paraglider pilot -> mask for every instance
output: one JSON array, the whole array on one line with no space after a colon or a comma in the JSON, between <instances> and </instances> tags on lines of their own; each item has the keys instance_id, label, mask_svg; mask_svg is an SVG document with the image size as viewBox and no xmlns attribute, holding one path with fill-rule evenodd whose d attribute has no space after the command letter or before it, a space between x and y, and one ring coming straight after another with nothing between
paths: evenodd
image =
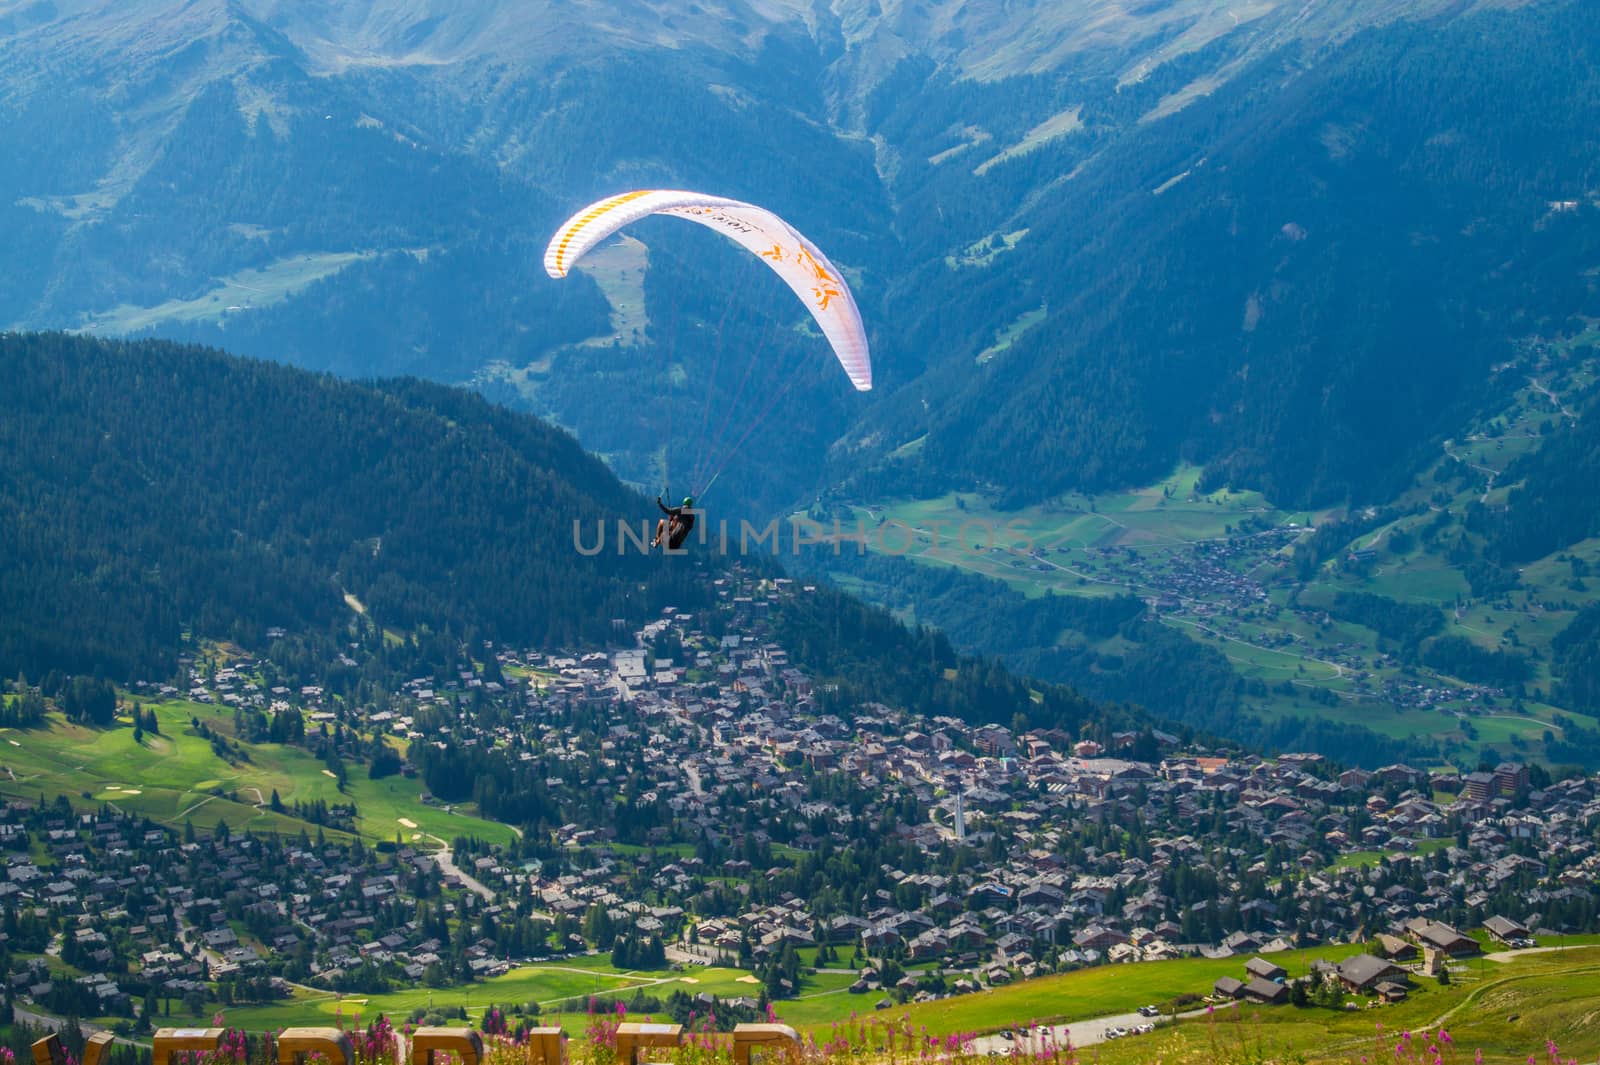
<instances>
[{"instance_id":1,"label":"paraglider pilot","mask_svg":"<svg viewBox=\"0 0 1600 1065\"><path fill-rule=\"evenodd\" d=\"M674 551L679 550L693 528L696 519L692 510L694 502L693 497L686 497L679 507L666 507L658 495L655 501L666 517L659 519L651 547L659 546L665 540L668 550Z\"/></svg>"}]
</instances>

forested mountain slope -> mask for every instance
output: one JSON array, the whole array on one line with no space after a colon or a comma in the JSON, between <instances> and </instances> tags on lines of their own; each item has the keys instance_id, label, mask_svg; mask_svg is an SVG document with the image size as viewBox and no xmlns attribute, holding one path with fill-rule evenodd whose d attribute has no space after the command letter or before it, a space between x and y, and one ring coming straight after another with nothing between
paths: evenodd
<instances>
[{"instance_id":1,"label":"forested mountain slope","mask_svg":"<svg viewBox=\"0 0 1600 1065\"><path fill-rule=\"evenodd\" d=\"M410 379L365 385L167 343L118 344L61 335L0 335L0 382L9 399L0 429L0 673L103 670L108 676L167 675L183 630L260 647L266 627L323 628L348 621L354 600L379 624L403 631L424 627L530 644L595 643L610 637L612 618L641 619L665 603L694 604L707 594L689 568L635 551L581 555L574 547L573 522L583 523L592 544L596 522L650 521L649 506L564 433L465 393Z\"/></svg>"},{"instance_id":2,"label":"forested mountain slope","mask_svg":"<svg viewBox=\"0 0 1600 1065\"><path fill-rule=\"evenodd\" d=\"M20 399L0 422L0 676L91 673L117 680L170 677L184 639L232 639L245 648L264 648L270 627L290 629L307 654L337 659L349 642L354 610L391 640L443 635L429 646L475 646L484 640L542 648L603 646L617 639L616 618L637 626L668 606L691 611L711 606L732 563L713 548L667 558L620 541L617 522L630 522L643 537L655 510L563 432L466 392L409 379L362 383L164 342L113 342L55 334L0 334L0 389ZM827 681L824 699L844 713L871 702L1010 725L1021 714L1038 724L1097 734L1149 724L1140 712L1094 703L1061 686L1030 684L988 660L961 656L935 631L907 629L879 610L825 588L778 603L777 633L812 674Z\"/></svg>"},{"instance_id":3,"label":"forested mountain slope","mask_svg":"<svg viewBox=\"0 0 1600 1065\"><path fill-rule=\"evenodd\" d=\"M1426 603L1481 633L1437 632L1369 673L1400 685L1425 657L1484 677L1500 671L1450 641L1465 634L1487 655L1528 656L1525 697L1568 700L1527 717L1560 750L1592 640L1582 625L1560 649L1551 641L1587 604L1553 575L1595 512L1581 444L1552 429L1546 469L1514 470L1458 446L1527 387L1520 353L1538 338L1579 337L1600 314L1600 191L1592 174L1600 122L1600 7L1577 0L1330 3L1076 0L998 5L717 0L703 5L588 3L446 5L428 0L303 4L264 0L0 2L1 325L176 338L357 377L403 374L462 384L555 421L650 494L721 467L704 453L733 449L713 502L728 514L886 507L963 492L1009 514L1157 484L1197 467L1200 498L1225 485L1262 492L1261 505L1329 526L1273 594L1304 623L1287 636L1274 621L1249 639L1311 638L1333 594L1291 600L1292 584L1316 583L1393 526L1414 550L1373 579L1339 572L1340 589ZM856 395L833 369L801 306L750 258L697 228L652 219L561 283L539 268L545 239L563 218L600 195L647 185L699 188L772 206L833 256L858 295L874 348L875 391ZM1232 721L1256 677L1229 673L1229 643L1205 655L1203 692L1150 686L1148 669L1190 654L1161 627L1064 646L1030 620L1021 645L962 638L964 647L1013 653L1013 663L1204 725ZM1538 645L1519 649L1495 620L1520 568ZM901 606L926 619L971 617L939 589L912 582L931 598ZM1305 678L1268 669L1262 682L1305 712ZM1457 465L1494 474L1487 485L1450 481L1445 505L1428 498ZM1252 736L1284 735L1283 719L1266 713ZM1391 651L1366 632L1369 665Z\"/></svg>"},{"instance_id":4,"label":"forested mountain slope","mask_svg":"<svg viewBox=\"0 0 1600 1065\"><path fill-rule=\"evenodd\" d=\"M1524 11L1479 13L1443 24L1406 22L1360 34L1323 55L1294 46L1257 61L1209 97L1074 156L1068 138L985 176L1011 192L1050 185L1050 193L1018 197L963 222L981 247L955 268L933 258L942 226L905 234L916 272L890 300L890 318L907 323L905 345L928 358L929 372L870 416L860 438L881 440L877 454L927 434L902 483L908 489L961 475L1030 502L1073 488L1100 488L1162 477L1180 457L1206 466L1208 483L1257 487L1282 505L1382 499L1400 489L1455 423L1494 398L1489 368L1510 358L1514 341L1600 309L1592 272L1600 263L1600 192L1593 175L1600 87L1594 76L1600 15L1593 5L1542 4ZM977 91L955 81L943 109L907 93L883 94L884 124L933 131L940 115ZM950 164L910 160L900 176L951 196L974 183ZM1025 328L1013 340L973 329L979 309ZM1114 124L1120 96L1081 113L1088 132ZM978 227L1019 234L1010 249Z\"/></svg>"}]
</instances>

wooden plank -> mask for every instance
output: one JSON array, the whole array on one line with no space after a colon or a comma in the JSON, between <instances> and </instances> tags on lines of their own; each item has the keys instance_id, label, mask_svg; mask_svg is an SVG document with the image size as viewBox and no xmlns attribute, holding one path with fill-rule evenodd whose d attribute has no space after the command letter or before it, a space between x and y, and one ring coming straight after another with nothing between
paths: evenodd
<instances>
[{"instance_id":1,"label":"wooden plank","mask_svg":"<svg viewBox=\"0 0 1600 1065\"><path fill-rule=\"evenodd\" d=\"M278 1058L279 1065L300 1065L307 1056L314 1053L319 1054L331 1065L354 1065L355 1058L353 1045L348 1034L337 1028L329 1027L298 1027L284 1029L277 1038Z\"/></svg>"},{"instance_id":2,"label":"wooden plank","mask_svg":"<svg viewBox=\"0 0 1600 1065\"><path fill-rule=\"evenodd\" d=\"M469 1027L418 1027L411 1037L411 1065L434 1065L436 1053L444 1052L453 1055L460 1065L478 1065L483 1059L483 1040L477 1031Z\"/></svg>"},{"instance_id":3,"label":"wooden plank","mask_svg":"<svg viewBox=\"0 0 1600 1065\"><path fill-rule=\"evenodd\" d=\"M617 1042L616 1057L620 1065L635 1065L639 1050L651 1048L677 1048L681 1041L682 1025L674 1024L625 1022L618 1025L616 1038Z\"/></svg>"},{"instance_id":4,"label":"wooden plank","mask_svg":"<svg viewBox=\"0 0 1600 1065\"><path fill-rule=\"evenodd\" d=\"M160 1028L153 1036L152 1065L169 1065L171 1056L175 1053L214 1053L219 1049L226 1030L217 1026L216 1028Z\"/></svg>"}]
</instances>

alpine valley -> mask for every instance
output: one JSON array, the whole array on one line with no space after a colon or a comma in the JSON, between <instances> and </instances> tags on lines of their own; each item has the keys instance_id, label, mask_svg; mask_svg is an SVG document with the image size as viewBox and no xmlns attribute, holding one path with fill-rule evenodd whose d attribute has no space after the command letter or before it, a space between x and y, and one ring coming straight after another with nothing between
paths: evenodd
<instances>
[{"instance_id":1,"label":"alpine valley","mask_svg":"<svg viewBox=\"0 0 1600 1065\"><path fill-rule=\"evenodd\" d=\"M0 14L0 325L182 339L352 377L410 375L471 387L565 426L628 481L653 489L688 472L663 440L767 402L775 407L727 464L715 507L761 518L803 509L819 521L912 530L913 551L823 552L803 564L1020 670L1250 742L1369 762L1511 756L1600 764L1600 622L1588 574L1600 558L1594 407L1600 259L1600 8L1580 0L1171 0L1029 3L794 1L515 3L4 0ZM602 194L648 186L699 188L772 206L824 247L850 278L872 338L878 387L864 400L828 369L799 307L736 249L671 221L644 222L558 284L539 269L544 242L564 217ZM933 552L936 524L978 520L1027 533L990 551Z\"/></svg>"},{"instance_id":2,"label":"alpine valley","mask_svg":"<svg viewBox=\"0 0 1600 1065\"><path fill-rule=\"evenodd\" d=\"M296 1065L634 1065L642 1056L676 1065L984 1065L1150 1065L1572 1065L1600 1054L1600 2L1547 0L0 0L0 1065Z\"/></svg>"}]
</instances>

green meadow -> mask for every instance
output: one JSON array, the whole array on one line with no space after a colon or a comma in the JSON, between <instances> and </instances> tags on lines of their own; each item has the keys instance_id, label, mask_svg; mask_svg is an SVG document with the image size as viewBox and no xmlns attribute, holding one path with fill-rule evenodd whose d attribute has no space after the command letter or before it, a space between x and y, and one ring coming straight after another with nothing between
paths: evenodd
<instances>
[{"instance_id":1,"label":"green meadow","mask_svg":"<svg viewBox=\"0 0 1600 1065\"><path fill-rule=\"evenodd\" d=\"M691 967L684 971L619 971L601 954L518 967L507 973L475 984L435 989L417 987L376 995L343 995L299 989L292 998L267 1005L233 1007L226 1011L227 1022L254 1031L296 1025L333 1023L341 1017L348 1023L358 1016L369 1019L381 1014L403 1018L418 1010L438 1011L448 1016L462 1009L475 1021L491 1006L546 1024L560 1025L572 1035L580 1035L590 1022L590 999L599 996L627 999L640 992L663 1001L677 990L692 995L709 993L720 998L759 997L760 987L748 971L717 967ZM845 992L854 977L844 973L818 973L805 976L798 997L778 1003L780 1015L792 1024L821 1023L847 1016L862 1000ZM189 1016L174 1012L173 1023L204 1022L210 1012ZM665 1014L651 1014L651 1019L664 1020Z\"/></svg>"},{"instance_id":2,"label":"green meadow","mask_svg":"<svg viewBox=\"0 0 1600 1065\"><path fill-rule=\"evenodd\" d=\"M1600 1052L1600 1032L1592 1023L1600 1013L1600 947L1591 936L1565 939L1565 946L1522 953L1500 952L1454 964L1449 985L1417 976L1407 1001L1388 1005L1353 996L1342 1008L1238 1005L1173 1021L1173 1009L1191 1010L1219 976L1240 976L1245 956L1101 966L932 1002L874 1010L879 995L849 995L850 973L808 975L798 998L775 1003L778 1018L825 1041L839 1030L888 1023L933 1035L992 1032L1037 1023L1064 1024L1131 1012L1145 1004L1158 1005L1168 1016L1156 1033L1098 1045L1092 1056L1109 1064L1150 1061L1358 1062L1392 1058L1399 1033L1409 1031L1417 1039L1435 1038L1441 1025L1451 1032L1454 1051L1444 1061L1464 1065L1480 1047L1488 1061L1522 1061L1531 1053L1541 1060L1547 1038L1569 1056L1588 1061ZM757 994L748 974L729 968L693 968L685 972L617 971L601 955L527 966L469 987L344 996L302 990L295 998L268 1006L229 1008L225 1022L254 1031L297 1025L365 1021L381 1014L403 1019L419 1009L458 1016L458 1007L476 1022L490 1005L500 1007L516 1018L561 1025L572 1037L582 1036L590 1021L588 998L597 995L627 998L638 990L663 999L675 990L729 997ZM1331 945L1270 955L1292 978L1305 975L1318 958L1336 962L1360 952L1358 945ZM206 1023L205 1015L163 1017L165 1023Z\"/></svg>"},{"instance_id":3,"label":"green meadow","mask_svg":"<svg viewBox=\"0 0 1600 1065\"><path fill-rule=\"evenodd\" d=\"M470 814L422 803L420 782L399 775L371 781L358 766L350 772L343 794L330 770L301 748L270 743L252 744L233 740L232 709L182 700L141 704L158 714L160 734L146 733L138 743L128 725L102 730L76 725L53 713L46 728L0 731L0 794L24 800L61 793L85 809L107 804L180 830L188 822L205 831L221 822L233 830L294 834L316 828L291 816L294 802L355 803L360 834L373 841L400 839L432 847L464 834L506 843L515 836L511 828ZM197 729L195 720L230 738L245 757L225 759ZM288 813L276 813L269 806L274 790Z\"/></svg>"},{"instance_id":4,"label":"green meadow","mask_svg":"<svg viewBox=\"0 0 1600 1065\"><path fill-rule=\"evenodd\" d=\"M1209 994L1214 981L1223 976L1239 976L1246 957L1220 959L1188 958L1157 962L1099 966L1022 982L992 990L894 1009L894 1017L905 1016L915 1028L926 1027L930 1033L981 1032L1032 1022L1069 1023L1073 1021L1131 1012L1145 1004L1162 1005L1182 996ZM1269 959L1286 969L1291 977L1305 975L1314 959L1338 961L1362 951L1358 945L1332 945L1273 954Z\"/></svg>"},{"instance_id":5,"label":"green meadow","mask_svg":"<svg viewBox=\"0 0 1600 1065\"><path fill-rule=\"evenodd\" d=\"M1588 948L1557 953L1525 955L1502 962L1475 960L1459 969L1449 987L1419 977L1407 1001L1390 1005L1344 1009L1238 1006L1159 1028L1155 1034L1115 1041L1096 1048L1096 1058L1110 1065L1149 1061L1326 1062L1433 1062L1425 1048L1436 1046L1445 1065L1467 1065L1480 1050L1486 1063L1548 1062L1547 1041L1557 1045L1560 1060L1593 1060L1600 1048L1600 1032L1592 1023L1600 1008L1600 950ZM1451 1036L1448 1043L1438 1037L1441 1027Z\"/></svg>"}]
</instances>

